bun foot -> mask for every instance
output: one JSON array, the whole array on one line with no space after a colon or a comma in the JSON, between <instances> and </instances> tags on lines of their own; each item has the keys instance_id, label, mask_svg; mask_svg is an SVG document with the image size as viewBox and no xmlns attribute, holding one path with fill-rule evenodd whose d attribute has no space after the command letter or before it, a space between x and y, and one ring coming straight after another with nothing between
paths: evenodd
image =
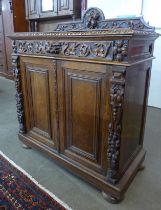
<instances>
[{"instance_id":1,"label":"bun foot","mask_svg":"<svg viewBox=\"0 0 161 210\"><path fill-rule=\"evenodd\" d=\"M145 169L145 165L143 164L141 164L138 169L138 171L141 171Z\"/></svg>"},{"instance_id":2,"label":"bun foot","mask_svg":"<svg viewBox=\"0 0 161 210\"><path fill-rule=\"evenodd\" d=\"M30 149L32 148L27 145L23 144L22 143L22 148L26 149Z\"/></svg>"},{"instance_id":3,"label":"bun foot","mask_svg":"<svg viewBox=\"0 0 161 210\"><path fill-rule=\"evenodd\" d=\"M113 204L117 204L121 202L123 200L123 196L122 198L117 198L111 195L106 193L103 191L102 190L102 194L104 198L104 199Z\"/></svg>"}]
</instances>

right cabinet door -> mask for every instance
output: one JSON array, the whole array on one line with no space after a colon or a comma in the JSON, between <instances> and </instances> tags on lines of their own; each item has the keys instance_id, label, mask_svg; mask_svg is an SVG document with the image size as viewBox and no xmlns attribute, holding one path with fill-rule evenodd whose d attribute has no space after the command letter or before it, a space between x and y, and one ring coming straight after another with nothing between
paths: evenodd
<instances>
[{"instance_id":1,"label":"right cabinet door","mask_svg":"<svg viewBox=\"0 0 161 210\"><path fill-rule=\"evenodd\" d=\"M108 139L107 135L108 131L109 115L109 94L108 92L109 88L109 84L108 79L109 77L106 65L90 64L86 63L65 61L58 61L58 94L59 114L60 138L61 152L68 158L72 159L77 162L99 173L104 174L107 172L107 145Z\"/></svg>"}]
</instances>

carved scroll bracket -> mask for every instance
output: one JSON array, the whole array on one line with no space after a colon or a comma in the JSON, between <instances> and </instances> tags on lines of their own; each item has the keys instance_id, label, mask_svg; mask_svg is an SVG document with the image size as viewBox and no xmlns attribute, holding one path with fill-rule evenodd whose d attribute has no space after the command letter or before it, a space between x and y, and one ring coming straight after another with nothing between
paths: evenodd
<instances>
[{"instance_id":1,"label":"carved scroll bracket","mask_svg":"<svg viewBox=\"0 0 161 210\"><path fill-rule=\"evenodd\" d=\"M108 159L108 181L114 184L118 183L119 177L118 171L119 169L119 159L120 155L121 135L121 126L122 122L123 102L124 98L125 80L125 73L123 72L119 72L113 71L112 74L110 92L110 97L111 117L111 121L109 125L108 147L107 155Z\"/></svg>"},{"instance_id":2,"label":"carved scroll bracket","mask_svg":"<svg viewBox=\"0 0 161 210\"><path fill-rule=\"evenodd\" d=\"M24 114L23 103L23 99L21 87L20 75L19 58L20 57L16 55L12 55L12 63L14 75L15 81L16 93L15 97L16 99L17 113L19 125L19 133L25 133L25 125Z\"/></svg>"}]
</instances>

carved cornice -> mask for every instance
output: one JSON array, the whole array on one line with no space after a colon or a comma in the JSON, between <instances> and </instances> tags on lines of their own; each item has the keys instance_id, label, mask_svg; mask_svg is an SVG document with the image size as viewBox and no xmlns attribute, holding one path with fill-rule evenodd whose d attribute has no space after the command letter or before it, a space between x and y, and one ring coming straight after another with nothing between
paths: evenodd
<instances>
[{"instance_id":1,"label":"carved cornice","mask_svg":"<svg viewBox=\"0 0 161 210\"><path fill-rule=\"evenodd\" d=\"M110 61L119 61L117 62L125 61L127 60L128 40L105 41L92 42L62 42L46 41L40 40L42 41L29 41L20 40L16 41L13 41L13 52L16 54L29 54L44 55L53 56L58 55L70 57L85 58L101 58Z\"/></svg>"},{"instance_id":2,"label":"carved cornice","mask_svg":"<svg viewBox=\"0 0 161 210\"><path fill-rule=\"evenodd\" d=\"M14 73L15 85L16 89L16 93L15 97L16 99L17 113L19 125L19 133L25 133L25 125L24 114L23 103L23 99L21 87L20 76L19 59L20 58L16 55L13 55L12 58L12 64Z\"/></svg>"},{"instance_id":3,"label":"carved cornice","mask_svg":"<svg viewBox=\"0 0 161 210\"><path fill-rule=\"evenodd\" d=\"M129 37L134 35L145 36L152 36L156 38L159 34L156 33L153 27L151 27L146 23L145 22L142 17L131 18L121 19L120 18L114 19L105 20L104 14L103 13L100 9L96 8L89 8L84 14L82 18L82 21L78 21L67 23L59 24L56 29L55 31L49 32L38 32L16 33L12 34L14 35L8 36L8 37L12 39L18 39L29 40L40 39L44 40L51 39L57 39L64 38L68 39L75 38L83 38L87 37L87 38L91 37L91 38L95 37L96 38L100 37L117 36L124 35L129 36Z\"/></svg>"},{"instance_id":4,"label":"carved cornice","mask_svg":"<svg viewBox=\"0 0 161 210\"><path fill-rule=\"evenodd\" d=\"M21 40L26 40L43 39L41 40L50 39L54 39L54 41L57 37L57 39L62 38L83 38L87 37L87 38L91 37L91 38L95 37L98 38L98 36L100 37L116 36L124 35L129 36L129 37L134 35L147 36L152 36L156 37L160 36L154 31L136 31L132 29L122 28L117 28L119 29L99 30L82 31L62 32L35 32L19 33L15 33L9 36L7 36L13 40L15 39L18 40L23 39Z\"/></svg>"},{"instance_id":5,"label":"carved cornice","mask_svg":"<svg viewBox=\"0 0 161 210\"><path fill-rule=\"evenodd\" d=\"M103 13L100 9L96 8L89 8L84 14L82 20L82 21L71 23L67 23L59 24L57 28L56 27L56 31L77 31L82 30L101 29L117 29L124 28L128 29L139 30L154 31L154 28L149 26L143 19L142 17L121 19L111 19L105 20L104 14Z\"/></svg>"},{"instance_id":6,"label":"carved cornice","mask_svg":"<svg viewBox=\"0 0 161 210\"><path fill-rule=\"evenodd\" d=\"M110 96L111 116L111 121L109 125L108 147L108 153L107 151L108 161L108 181L114 184L118 182L119 177L118 173L119 167L120 147L121 143L121 130L122 118L123 106L125 82L125 77L124 72L117 72L113 71L112 74L111 85L110 92Z\"/></svg>"}]
</instances>

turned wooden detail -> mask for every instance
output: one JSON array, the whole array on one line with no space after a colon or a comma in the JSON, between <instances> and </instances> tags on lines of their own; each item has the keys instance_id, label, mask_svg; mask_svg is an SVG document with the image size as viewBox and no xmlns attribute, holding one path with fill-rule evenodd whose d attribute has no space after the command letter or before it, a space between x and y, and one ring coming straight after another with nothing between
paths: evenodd
<instances>
[{"instance_id":1,"label":"turned wooden detail","mask_svg":"<svg viewBox=\"0 0 161 210\"><path fill-rule=\"evenodd\" d=\"M123 107L125 80L124 76L125 77L124 72L117 72L113 71L112 74L111 82L110 95L111 117L111 121L109 125L109 129L108 146L108 160L109 164L108 169L108 179L111 183L116 184L119 180L119 173L118 175L119 163L120 151L121 137L122 117Z\"/></svg>"},{"instance_id":2,"label":"turned wooden detail","mask_svg":"<svg viewBox=\"0 0 161 210\"><path fill-rule=\"evenodd\" d=\"M20 76L21 78L20 71L19 60L19 56L15 55L13 55L12 58L12 63L14 75L15 80L16 94L15 96L16 100L17 113L19 125L19 133L24 134L26 129L25 126L24 112L23 101L23 97L21 89L21 85Z\"/></svg>"}]
</instances>

